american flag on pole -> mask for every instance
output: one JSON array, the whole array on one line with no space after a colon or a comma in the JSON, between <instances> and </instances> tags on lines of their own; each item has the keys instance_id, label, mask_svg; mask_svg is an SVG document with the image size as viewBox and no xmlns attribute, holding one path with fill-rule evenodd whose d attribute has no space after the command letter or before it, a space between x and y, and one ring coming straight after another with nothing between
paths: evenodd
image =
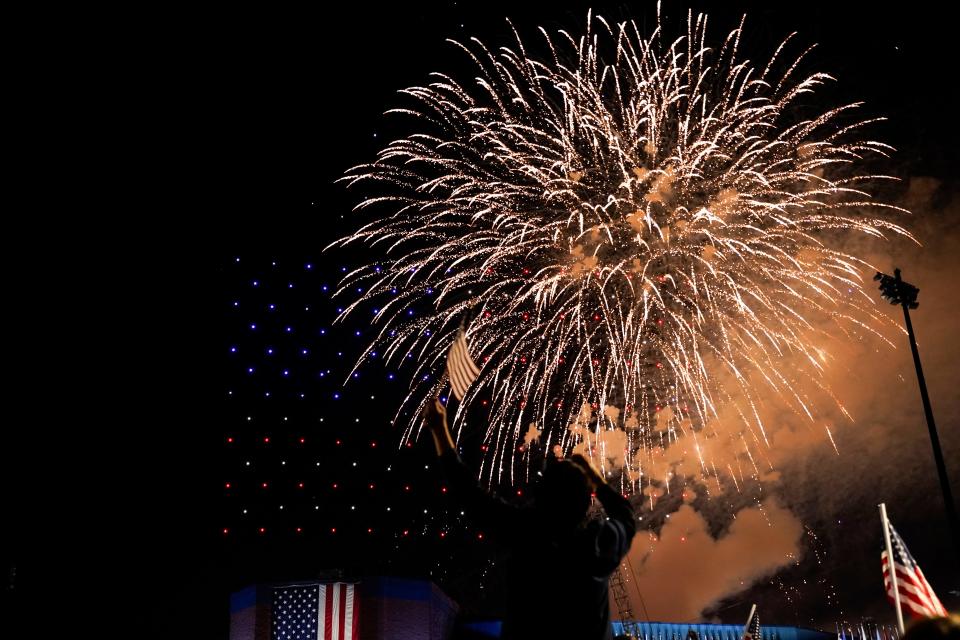
<instances>
[{"instance_id":1,"label":"american flag on pole","mask_svg":"<svg viewBox=\"0 0 960 640\"><path fill-rule=\"evenodd\" d=\"M746 624L744 628L743 637L744 640L761 640L761 631L759 617L759 612L757 611L756 604L753 604Z\"/></svg>"},{"instance_id":2,"label":"american flag on pole","mask_svg":"<svg viewBox=\"0 0 960 640\"><path fill-rule=\"evenodd\" d=\"M345 583L297 585L274 588L271 627L271 640L354 640L358 638L356 585Z\"/></svg>"},{"instance_id":3,"label":"american flag on pole","mask_svg":"<svg viewBox=\"0 0 960 640\"><path fill-rule=\"evenodd\" d=\"M948 615L945 609L926 580L920 568L908 550L902 539L888 521L889 532L898 591L901 604L907 608L914 617L934 617ZM887 551L883 550L881 554L885 591L891 602L895 602Z\"/></svg>"},{"instance_id":4,"label":"american flag on pole","mask_svg":"<svg viewBox=\"0 0 960 640\"><path fill-rule=\"evenodd\" d=\"M480 373L479 369L471 358L463 327L461 326L448 353L447 362L447 372L453 392L458 401L462 399L470 386Z\"/></svg>"}]
</instances>

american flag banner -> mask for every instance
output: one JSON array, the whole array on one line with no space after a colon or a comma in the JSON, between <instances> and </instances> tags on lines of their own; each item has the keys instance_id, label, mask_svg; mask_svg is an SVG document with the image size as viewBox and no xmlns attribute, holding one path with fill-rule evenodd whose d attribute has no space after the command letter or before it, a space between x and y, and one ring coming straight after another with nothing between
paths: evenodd
<instances>
[{"instance_id":1,"label":"american flag banner","mask_svg":"<svg viewBox=\"0 0 960 640\"><path fill-rule=\"evenodd\" d=\"M946 616L947 612L926 580L920 568L902 540L891 524L887 521L893 555L897 588L901 605L907 608L914 617L927 617ZM894 591L890 571L890 564L887 551L883 549L881 556L885 591L891 602L895 604Z\"/></svg>"},{"instance_id":2,"label":"american flag banner","mask_svg":"<svg viewBox=\"0 0 960 640\"><path fill-rule=\"evenodd\" d=\"M463 327L461 326L447 356L447 372L453 392L458 401L464 397L469 387L480 373L479 369L471 358Z\"/></svg>"},{"instance_id":3,"label":"american flag banner","mask_svg":"<svg viewBox=\"0 0 960 640\"><path fill-rule=\"evenodd\" d=\"M271 629L271 640L354 640L358 639L356 584L331 583L329 584L295 585L274 588L273 595Z\"/></svg>"}]
</instances>

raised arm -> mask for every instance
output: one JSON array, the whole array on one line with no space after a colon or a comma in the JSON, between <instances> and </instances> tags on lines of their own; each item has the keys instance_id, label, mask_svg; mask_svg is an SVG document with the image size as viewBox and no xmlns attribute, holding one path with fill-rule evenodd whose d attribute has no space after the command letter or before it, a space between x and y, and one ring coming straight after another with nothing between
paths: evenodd
<instances>
[{"instance_id":1,"label":"raised arm","mask_svg":"<svg viewBox=\"0 0 960 640\"><path fill-rule=\"evenodd\" d=\"M475 520L475 524L495 537L503 539L514 531L517 525L518 508L491 494L483 488L471 470L467 468L458 455L447 422L445 409L437 398L426 407L424 414L425 425L431 433L442 470L455 496L462 501Z\"/></svg>"},{"instance_id":2,"label":"raised arm","mask_svg":"<svg viewBox=\"0 0 960 640\"><path fill-rule=\"evenodd\" d=\"M597 538L595 574L604 577L614 571L621 560L629 550L633 538L636 532L636 524L633 509L628 500L610 486L585 457L578 454L571 457L571 461L582 469L593 486L597 498L606 512L608 520L602 524Z\"/></svg>"}]
</instances>

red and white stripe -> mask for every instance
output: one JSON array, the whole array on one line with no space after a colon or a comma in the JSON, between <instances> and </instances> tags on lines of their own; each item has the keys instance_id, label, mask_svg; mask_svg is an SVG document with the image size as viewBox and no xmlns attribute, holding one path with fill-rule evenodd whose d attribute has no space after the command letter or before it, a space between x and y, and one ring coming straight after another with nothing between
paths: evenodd
<instances>
[{"instance_id":1,"label":"red and white stripe","mask_svg":"<svg viewBox=\"0 0 960 640\"><path fill-rule=\"evenodd\" d=\"M912 570L895 561L897 585L900 597L901 605L907 608L914 617L929 617L946 616L947 612L927 582L919 566L915 565ZM884 587L889 600L895 603L892 582L890 576L890 564L887 557L887 553L884 549L881 554L883 570Z\"/></svg>"},{"instance_id":2,"label":"red and white stripe","mask_svg":"<svg viewBox=\"0 0 960 640\"><path fill-rule=\"evenodd\" d=\"M461 326L451 346L447 359L447 372L453 393L457 400L462 400L470 386L478 376L480 371L469 354L469 349L463 328Z\"/></svg>"},{"instance_id":3,"label":"red and white stripe","mask_svg":"<svg viewBox=\"0 0 960 640\"><path fill-rule=\"evenodd\" d=\"M358 606L358 599L356 595L356 585L344 583L319 584L319 591L318 640L357 640L358 636L357 614Z\"/></svg>"}]
</instances>

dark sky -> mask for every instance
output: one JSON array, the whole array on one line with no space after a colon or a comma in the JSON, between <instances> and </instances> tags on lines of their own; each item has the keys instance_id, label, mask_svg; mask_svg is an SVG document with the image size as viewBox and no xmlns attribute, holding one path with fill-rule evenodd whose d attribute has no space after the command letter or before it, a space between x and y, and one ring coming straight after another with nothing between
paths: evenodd
<instances>
[{"instance_id":1,"label":"dark sky","mask_svg":"<svg viewBox=\"0 0 960 640\"><path fill-rule=\"evenodd\" d=\"M224 353L243 339L239 322L224 310L235 297L267 303L241 287L259 277L292 304L312 303L279 291L293 279L300 288L332 283L338 268L364 256L320 254L325 245L354 227L349 215L355 196L333 182L350 166L369 159L395 129L381 114L396 103L396 90L422 82L428 72L464 69L444 39L477 36L489 45L508 41L505 16L532 39L534 27L581 29L589 4L496 2L345 4L309 10L265 8L165 15L144 62L112 78L118 85L144 78L157 89L136 94L151 107L132 129L154 129L147 139L164 153L143 168L157 180L127 201L138 225L104 228L104 235L120 233L123 261L135 266L121 277L104 253L96 258L95 278L115 284L102 298L114 321L100 324L94 343L120 341L133 352L118 358L115 387L92 389L75 402L84 409L82 432L64 423L64 444L81 443L89 462L70 461L67 469L88 481L65 487L44 479L39 486L67 506L63 516L36 514L27 500L20 501L10 565L17 567L16 587L21 594L45 581L32 568L52 558L57 573L115 573L114 584L149 576L144 610L171 630L186 621L225 638L226 593L248 580L299 577L333 566L339 553L350 555L350 571L423 573L423 561L441 554L424 541L401 560L386 538L335 546L312 530L307 541L290 544L287 538L224 540L219 533L231 516L221 487L241 458L223 447L249 407L280 417L284 410L265 409L258 401L239 408L224 402L224 391L234 385L248 398L263 388L240 380L242 369ZM705 3L688 5L666 1L662 13L678 25L689 7L710 13L714 37L727 33L747 12L746 48L762 61L789 32L798 31L802 42L819 43L812 64L839 80L827 95L840 101L864 100L867 112L889 117L873 134L899 150L885 171L904 178L933 177L936 195L921 228L933 238L945 229L955 238L958 150L953 32L941 9L928 2L883 9L872 3ZM878 498L855 483L831 482L813 462L796 460L796 479L825 492L832 486L851 491L849 502L832 496L820 500L785 479L783 495L820 538L804 547L809 557L825 550L834 559L859 552L880 532L873 506ZM417 447L396 453L397 438L383 420L360 436L347 425L368 391L381 393L384 380L354 386L355 402L349 409L332 408L319 399L300 413L304 422L325 416L346 439L357 462L377 466L376 483L391 463L425 490L439 480L419 467L430 452ZM901 532L922 564L927 542L946 557L926 572L932 581L950 576L933 471L919 466L884 473L899 501L921 492ZM824 625L838 616L807 590L788 603L783 590L765 580L754 590L718 605L712 614L726 622L740 622L751 598L766 606L764 621ZM844 615L879 614L879 556L871 546L861 563L830 562L827 582L848 595ZM596 14L653 24L654 3L592 5ZM480 614L496 610L497 603L462 585L449 586L468 609ZM956 451L956 406L943 382L940 400L948 405L939 426ZM886 458L882 441L866 456L854 438L851 468L874 467ZM778 575L781 582L825 584L814 563ZM465 562L476 532L469 530L442 561ZM947 335L957 326L956 307L941 303L941 323L929 331ZM849 533L830 530L830 518L846 511L862 518ZM369 415L392 414L395 392L383 389L380 404L362 406ZM955 243L935 244L924 273L936 272L936 256L948 256ZM316 326L323 326L337 305L318 299ZM48 541L49 554L31 555L24 550L37 535ZM412 525L440 530L457 522L431 516ZM407 501L402 514L381 520L401 529L413 504ZM385 506L402 499L386 491L372 502ZM42 448L44 435L30 430L27 445ZM96 362L97 344L84 346L84 361ZM906 378L904 399L917 400L913 380ZM416 500L441 507L446 498L421 495ZM312 455L348 459L321 446ZM82 378L83 366L71 364L68 375ZM332 359L330 345L310 345ZM271 437L291 436L278 425ZM345 351L359 348L344 337ZM943 376L958 372L944 363ZM332 466L325 483L341 471ZM484 571L482 558L470 570Z\"/></svg>"}]
</instances>

